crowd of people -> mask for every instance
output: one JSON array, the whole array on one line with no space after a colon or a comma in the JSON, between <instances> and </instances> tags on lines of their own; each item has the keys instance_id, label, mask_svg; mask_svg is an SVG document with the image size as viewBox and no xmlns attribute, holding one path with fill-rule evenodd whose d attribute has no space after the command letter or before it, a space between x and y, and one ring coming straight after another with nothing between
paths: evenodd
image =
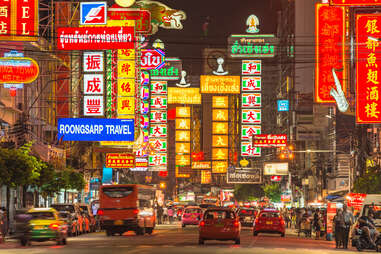
<instances>
[{"instance_id":1,"label":"crowd of people","mask_svg":"<svg viewBox=\"0 0 381 254\"><path fill-rule=\"evenodd\" d=\"M177 207L177 208L173 206L162 206L158 205L156 208L157 222L159 225L162 224L172 224L176 219L179 220L181 219L182 209L183 208Z\"/></svg>"}]
</instances>

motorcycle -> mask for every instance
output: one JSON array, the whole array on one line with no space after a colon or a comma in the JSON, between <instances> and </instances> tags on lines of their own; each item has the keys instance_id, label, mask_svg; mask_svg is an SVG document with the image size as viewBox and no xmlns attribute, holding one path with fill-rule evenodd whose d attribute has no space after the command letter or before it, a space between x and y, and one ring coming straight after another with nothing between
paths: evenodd
<instances>
[{"instance_id":1,"label":"motorcycle","mask_svg":"<svg viewBox=\"0 0 381 254\"><path fill-rule=\"evenodd\" d=\"M363 230L359 229L355 229L354 235L352 241L352 246L357 247L355 248L359 251L366 250L376 250L377 252L381 252L381 236L378 237L375 243L376 243L376 246L374 247L369 240L367 235Z\"/></svg>"}]
</instances>

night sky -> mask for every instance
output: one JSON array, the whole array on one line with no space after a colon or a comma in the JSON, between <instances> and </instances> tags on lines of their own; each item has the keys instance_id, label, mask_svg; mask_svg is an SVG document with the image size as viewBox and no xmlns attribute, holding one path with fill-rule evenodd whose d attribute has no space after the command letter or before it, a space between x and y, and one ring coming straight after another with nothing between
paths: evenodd
<instances>
[{"instance_id":1,"label":"night sky","mask_svg":"<svg viewBox=\"0 0 381 254\"><path fill-rule=\"evenodd\" d=\"M204 47L222 48L227 48L227 37L231 34L239 34L246 33L246 20L249 15L254 14L260 19L260 33L265 34L276 33L277 25L277 12L280 8L279 0L236 0L234 1L224 0L161 0L161 2L174 9L183 10L187 15L187 19L183 22L184 30L167 30L160 27L157 34L151 37L150 41L160 38L165 44L166 57L180 57L183 61L183 66L190 75L197 75L201 74L201 52ZM207 16L209 16L211 21L209 27L208 39L203 38L202 26L205 22Z\"/></svg>"}]
</instances>

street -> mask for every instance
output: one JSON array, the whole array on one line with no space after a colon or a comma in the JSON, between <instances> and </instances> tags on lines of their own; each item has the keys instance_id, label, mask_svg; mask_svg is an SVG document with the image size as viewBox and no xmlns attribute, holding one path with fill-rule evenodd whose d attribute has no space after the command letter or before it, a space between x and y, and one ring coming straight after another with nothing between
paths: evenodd
<instances>
[{"instance_id":1,"label":"street","mask_svg":"<svg viewBox=\"0 0 381 254\"><path fill-rule=\"evenodd\" d=\"M51 242L39 243L34 241L30 247L22 247L16 242L11 242L0 245L0 253L28 253L30 254L41 253L109 253L114 252L130 254L134 253L163 253L167 254L176 253L261 253L265 254L270 253L280 253L284 254L293 253L352 253L357 251L353 249L347 251L335 249L335 245L333 241L317 240L298 237L289 230L287 235L283 238L278 235L264 234L254 237L250 228L244 228L241 232L241 245L234 245L232 241L225 242L217 241L206 241L204 246L198 245L198 232L196 226L189 226L184 229L177 225L160 225L151 236L147 235L143 236L137 236L133 233L129 232L121 236L106 237L104 232L94 233L68 239L68 245L64 246L58 246Z\"/></svg>"}]
</instances>

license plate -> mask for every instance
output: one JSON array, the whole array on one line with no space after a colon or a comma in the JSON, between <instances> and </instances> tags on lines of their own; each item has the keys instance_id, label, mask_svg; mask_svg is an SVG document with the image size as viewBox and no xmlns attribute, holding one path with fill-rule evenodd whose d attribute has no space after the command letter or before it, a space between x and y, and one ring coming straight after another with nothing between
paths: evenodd
<instances>
[{"instance_id":1,"label":"license plate","mask_svg":"<svg viewBox=\"0 0 381 254\"><path fill-rule=\"evenodd\" d=\"M272 225L273 224L272 221L266 221L267 226L268 225Z\"/></svg>"},{"instance_id":2,"label":"license plate","mask_svg":"<svg viewBox=\"0 0 381 254\"><path fill-rule=\"evenodd\" d=\"M224 227L224 224L216 224L216 227Z\"/></svg>"},{"instance_id":3,"label":"license plate","mask_svg":"<svg viewBox=\"0 0 381 254\"><path fill-rule=\"evenodd\" d=\"M123 221L121 220L116 220L115 222L114 220L114 225L123 225Z\"/></svg>"}]
</instances>

